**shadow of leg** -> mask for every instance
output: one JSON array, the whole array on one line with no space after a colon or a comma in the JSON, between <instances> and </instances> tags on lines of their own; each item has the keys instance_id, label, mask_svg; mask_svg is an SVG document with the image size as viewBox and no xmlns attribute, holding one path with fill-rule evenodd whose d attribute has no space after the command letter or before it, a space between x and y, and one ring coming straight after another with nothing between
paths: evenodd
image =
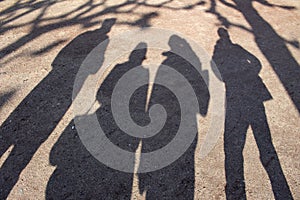
<instances>
[{"instance_id":1,"label":"shadow of leg","mask_svg":"<svg viewBox=\"0 0 300 200\"><path fill-rule=\"evenodd\" d=\"M244 166L243 149L245 144L247 128L248 128L248 123L239 119L240 117L239 112L231 111L227 110L224 139L225 162L226 182L226 189L225 187L226 195L226 199L246 199L245 185L244 174Z\"/></svg>"},{"instance_id":2,"label":"shadow of leg","mask_svg":"<svg viewBox=\"0 0 300 200\"><path fill-rule=\"evenodd\" d=\"M259 149L261 162L265 169L268 174L272 187L275 199L293 199L291 192L280 164L280 162L275 149L273 145L271 135L266 117L265 112L264 106L262 104L259 106L257 106L257 112L255 112L258 120L253 120L251 124L256 142Z\"/></svg>"}]
</instances>

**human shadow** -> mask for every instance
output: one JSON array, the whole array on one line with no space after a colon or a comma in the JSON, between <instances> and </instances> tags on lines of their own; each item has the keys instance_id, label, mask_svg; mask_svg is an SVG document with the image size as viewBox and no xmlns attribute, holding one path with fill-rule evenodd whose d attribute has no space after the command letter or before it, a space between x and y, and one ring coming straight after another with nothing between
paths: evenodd
<instances>
[{"instance_id":1,"label":"human shadow","mask_svg":"<svg viewBox=\"0 0 300 200\"><path fill-rule=\"evenodd\" d=\"M47 199L67 198L76 199L96 198L99 199L130 199L133 188L133 182L134 174L120 171L112 169L101 163L88 152L82 144L77 134L72 128L73 122L66 129L52 149L51 154L51 164L56 166L56 170L51 177L48 183L47 192ZM147 44L143 43L139 43L137 47L131 52L128 61L116 65L109 73L102 83L98 90L96 98L101 104L100 108L95 112L100 126L106 136L113 144L126 151L136 153L139 145L142 144L141 153L154 151L161 148L169 143L176 135L181 118L180 107L178 100L172 91L162 85L154 84L149 103L149 108L155 104L159 104L163 106L167 113L167 117L166 122L162 130L157 134L149 138L139 138L131 136L120 129L115 121L112 110L112 100L113 91L121 77L134 68L141 65L146 57L147 48ZM146 199L194 199L194 193L195 176L194 171L194 160L197 137L196 137L186 152L176 161L170 165L164 168L153 172L138 174L139 188L141 194L146 193ZM198 60L198 66L201 71L201 64L199 59L185 40L175 35L170 38L169 43L171 50L163 54L167 57L162 64L170 67L176 70L186 78L193 88L198 99L200 109L192 114L196 117L197 112L203 115L206 115L209 99L209 92L204 80L200 75L207 74L203 69L201 74L187 61L172 51L180 49L188 54ZM133 121L140 126L144 126L150 123L149 112L144 109L147 101L147 92L149 85L145 84L138 88L133 94L130 99L129 106L130 115ZM148 69L145 68L145 73L148 78ZM160 76L160 71L159 69L156 76Z\"/></svg>"},{"instance_id":2,"label":"human shadow","mask_svg":"<svg viewBox=\"0 0 300 200\"><path fill-rule=\"evenodd\" d=\"M266 58L270 64L272 68L280 80L285 89L289 95L299 113L300 113L300 83L299 79L300 75L300 69L299 64L290 51L287 46L287 44L291 45L299 50L299 42L295 40L289 40L284 38L277 33L269 22L264 19L259 13L255 7L253 3L258 3L265 6L270 7L275 7L288 10L292 10L297 9L292 6L278 5L270 3L266 0L247 0L243 1L239 0L233 0L232 3L226 0L218 1L222 4L226 6L231 9L235 10L241 13L251 28L250 29L240 24L236 24L229 21L226 17L221 15L220 13L216 11L216 4L215 0L211 0L211 9L207 12L213 13L223 25L227 28L231 26L237 27L249 32L253 34L256 43L258 47Z\"/></svg>"},{"instance_id":3,"label":"human shadow","mask_svg":"<svg viewBox=\"0 0 300 200\"><path fill-rule=\"evenodd\" d=\"M82 143L76 131L72 129L73 121L64 131L52 149L50 157L51 164L57 166L48 183L46 194L47 199L63 199L67 198L74 199L130 199L132 190L133 180L133 174L120 171L110 168L103 164L95 158L91 154ZM126 72L134 67L142 64L146 54L147 48L145 43L140 43L131 53L128 61L121 64L117 64L105 79L99 89L96 98L102 105L96 112L99 123L109 139L117 145L122 144L121 148L130 147L125 150L135 152L139 140L128 136L121 131L115 123L111 110L111 96L116 83Z\"/></svg>"},{"instance_id":4,"label":"human shadow","mask_svg":"<svg viewBox=\"0 0 300 200\"><path fill-rule=\"evenodd\" d=\"M4 154L10 146L13 146L12 150L8 157L0 168L0 199L5 199L18 180L21 172L27 165L30 161L32 157L40 146L45 141L55 128L70 106L72 101L72 92L75 76L81 64L89 52L97 45L101 42L108 39L107 33L110 31L116 19L107 19L102 23L102 27L93 31L86 32L80 35L70 42L67 46L62 49L53 62L51 71L26 97L19 105L2 125L0 135L0 157ZM99 57L102 62L106 46Z\"/></svg>"},{"instance_id":5,"label":"human shadow","mask_svg":"<svg viewBox=\"0 0 300 200\"><path fill-rule=\"evenodd\" d=\"M251 126L257 146L259 150L261 162L269 177L275 199L293 199L291 192L280 164L280 162L273 144L263 102L272 99L272 97L258 74L261 69L261 63L256 57L239 45L232 42L228 33L225 29L219 27L218 32L220 38L216 43L213 56L213 60L217 66L225 84L226 90L226 114L224 139L225 161L226 183L226 195L227 199L246 199L244 171L244 164L243 151L246 139L247 128Z\"/></svg>"},{"instance_id":6,"label":"human shadow","mask_svg":"<svg viewBox=\"0 0 300 200\"><path fill-rule=\"evenodd\" d=\"M146 199L194 199L195 177L195 163L194 159L196 146L198 137L197 134L192 143L186 151L176 161L161 169L151 172L139 174L139 189L141 194L145 193ZM204 116L206 115L210 97L207 85L204 80L204 78L208 80L208 73L206 70L202 70L200 60L187 41L176 35L172 35L169 40L170 50L162 54L167 58L162 62L162 66L165 65L175 70L184 76L184 77L192 87L196 95L199 106L199 110L195 110L195 113L189 113L195 116L195 122L196 120L196 114L199 113ZM142 153L149 152L159 149L165 146L174 138L178 131L181 121L182 114L179 100L172 91L168 88L158 84L154 84L149 104L149 108L155 104L159 104L163 106L167 113L167 117L166 122L162 130L156 135L142 140ZM140 105L136 106L136 110L140 109L140 112L144 112L145 104L140 103ZM156 79L158 79L164 72L161 67L157 70ZM183 51L185 55L188 55L188 60L182 57L178 53ZM195 67L188 61L196 61L196 66ZM200 72L194 68L197 66ZM143 160L143 155L141 155L141 160ZM177 87L181 87L179 84ZM179 80L174 80L175 82Z\"/></svg>"}]
</instances>

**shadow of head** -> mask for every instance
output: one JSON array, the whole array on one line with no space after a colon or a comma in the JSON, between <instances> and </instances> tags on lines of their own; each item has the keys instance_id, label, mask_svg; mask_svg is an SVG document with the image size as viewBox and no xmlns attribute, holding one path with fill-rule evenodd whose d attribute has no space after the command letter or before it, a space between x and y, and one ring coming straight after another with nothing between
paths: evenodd
<instances>
[{"instance_id":1,"label":"shadow of head","mask_svg":"<svg viewBox=\"0 0 300 200\"><path fill-rule=\"evenodd\" d=\"M142 63L146 58L147 48L147 44L143 42L139 43L131 53L129 57L129 61L135 64L135 66L138 66L142 64Z\"/></svg>"},{"instance_id":2,"label":"shadow of head","mask_svg":"<svg viewBox=\"0 0 300 200\"><path fill-rule=\"evenodd\" d=\"M190 45L186 42L187 41L177 35L172 35L169 40L168 45L171 47L171 51L175 50L173 51L178 52L178 50L179 50L185 47L189 46Z\"/></svg>"},{"instance_id":3,"label":"shadow of head","mask_svg":"<svg viewBox=\"0 0 300 200\"><path fill-rule=\"evenodd\" d=\"M219 37L224 41L231 42L230 37L228 31L224 28L219 28L217 32L218 32Z\"/></svg>"},{"instance_id":4,"label":"shadow of head","mask_svg":"<svg viewBox=\"0 0 300 200\"><path fill-rule=\"evenodd\" d=\"M105 19L102 24L102 29L105 34L110 32L110 31L112 27L116 22L116 18L108 18L110 19Z\"/></svg>"}]
</instances>

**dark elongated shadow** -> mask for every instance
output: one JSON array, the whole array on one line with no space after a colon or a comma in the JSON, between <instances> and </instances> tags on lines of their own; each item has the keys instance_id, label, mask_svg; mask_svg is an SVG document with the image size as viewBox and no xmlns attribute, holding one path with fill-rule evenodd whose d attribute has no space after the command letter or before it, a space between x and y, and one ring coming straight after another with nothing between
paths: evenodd
<instances>
[{"instance_id":1,"label":"dark elongated shadow","mask_svg":"<svg viewBox=\"0 0 300 200\"><path fill-rule=\"evenodd\" d=\"M141 194L146 193L146 199L194 199L195 177L195 163L194 159L197 140L197 136L185 153L177 160L165 168L152 172L139 174L139 187ZM176 52L185 52L191 59L195 61L197 60L199 69L201 70L201 62L190 46L187 41L176 35L172 35L169 40L170 51L162 53L166 58L161 65L165 65L174 69L184 76L185 78L193 88L199 103L199 110L195 110L195 113L189 113L192 115L199 113L202 115L206 115L210 98L208 89L201 74L186 60L175 53ZM156 135L142 140L142 152L151 152L161 148L168 144L176 135L181 121L181 114L180 103L174 93L167 88L158 84L154 84L149 104L149 108L153 105L158 104L162 105L165 109L167 113L167 117L166 122L162 130ZM137 101L138 99L132 100L139 103L135 107L135 109L138 113L144 112L145 104L145 99L142 101ZM146 88L142 89L136 93L144 94L147 92ZM157 79L163 72L159 68L156 75ZM138 117L134 118L138 121ZM141 160L144 158L141 155Z\"/></svg>"},{"instance_id":2,"label":"dark elongated shadow","mask_svg":"<svg viewBox=\"0 0 300 200\"><path fill-rule=\"evenodd\" d=\"M0 170L0 199L6 198L17 181L21 172L27 165L36 151L40 146L49 136L70 106L73 86L75 76L81 64L89 52L97 45L108 38L107 34L110 30L116 19L109 19L104 21L101 28L84 33L77 37L59 52L52 64L53 69L30 93L11 114L1 127L0 152L0 157L13 144L13 148L10 154L3 164ZM103 54L98 56L103 59L105 49L103 49Z\"/></svg>"},{"instance_id":3,"label":"dark elongated shadow","mask_svg":"<svg viewBox=\"0 0 300 200\"><path fill-rule=\"evenodd\" d=\"M226 99L227 101L224 138L225 162L226 182L226 195L227 199L246 199L245 187L243 150L245 144L247 128L251 126L259 150L261 162L269 177L275 199L293 199L292 195L282 169L275 149L273 145L270 131L263 102L272 99L271 95L258 74L261 69L261 63L255 56L237 44L233 44L226 29L220 28L218 31L220 38L215 46L213 58L221 74L226 87Z\"/></svg>"},{"instance_id":4,"label":"dark elongated shadow","mask_svg":"<svg viewBox=\"0 0 300 200\"><path fill-rule=\"evenodd\" d=\"M50 159L51 163L57 167L50 179L47 188L47 199L63 199L67 198L74 199L131 199L133 173L127 173L112 169L101 163L88 152L81 142L76 131L72 129L73 121L65 130L52 149ZM121 148L134 152L138 144L138 140L131 137L127 137L127 134L121 131L115 123L111 110L111 96L116 83L126 72L136 66L140 66L145 58L147 44L141 43L136 47L137 49L132 51L128 61L124 63L116 65L101 85L97 94L97 100L101 102L101 106L96 112L99 123L109 139ZM133 144L130 146L127 144Z\"/></svg>"}]
</instances>

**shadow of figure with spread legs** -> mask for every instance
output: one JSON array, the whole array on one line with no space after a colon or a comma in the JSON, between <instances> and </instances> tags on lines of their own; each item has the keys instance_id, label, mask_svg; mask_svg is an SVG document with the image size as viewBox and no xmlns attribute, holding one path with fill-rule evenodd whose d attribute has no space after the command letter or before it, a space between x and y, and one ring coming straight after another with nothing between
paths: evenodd
<instances>
[{"instance_id":1,"label":"shadow of figure with spread legs","mask_svg":"<svg viewBox=\"0 0 300 200\"><path fill-rule=\"evenodd\" d=\"M227 199L246 199L244 171L244 164L243 151L246 139L246 133L249 126L251 126L260 154L260 160L268 175L271 183L275 199L291 199L293 198L279 161L276 151L273 144L263 102L272 99L272 97L258 74L261 69L261 63L256 57L239 45L232 43L227 30L219 28L218 33L220 37L215 46L213 58L220 72L226 87L226 99L227 103L226 112L224 140L225 160L226 184L226 195Z\"/></svg>"}]
</instances>

